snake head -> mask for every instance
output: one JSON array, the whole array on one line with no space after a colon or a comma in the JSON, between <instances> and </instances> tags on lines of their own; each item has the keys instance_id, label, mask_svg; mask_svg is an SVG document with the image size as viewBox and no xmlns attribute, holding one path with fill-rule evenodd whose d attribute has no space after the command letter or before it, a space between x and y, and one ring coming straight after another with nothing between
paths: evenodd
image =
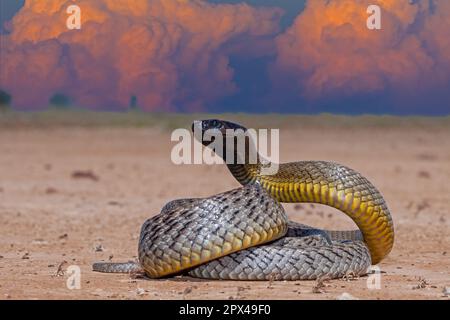
<instances>
[{"instance_id":1,"label":"snake head","mask_svg":"<svg viewBox=\"0 0 450 320\"><path fill-rule=\"evenodd\" d=\"M247 128L235 123L228 121L216 119L208 119L206 120L201 120L195 121L192 125L192 130L196 139L200 141L203 145L207 146L211 144L214 140L214 135L220 134L225 140L229 136L234 136L234 132L237 130L241 130L242 132L246 132ZM213 136L211 140L204 140L205 132ZM201 136L195 134L197 133L201 133ZM201 140L198 139L201 138Z\"/></svg>"}]
</instances>

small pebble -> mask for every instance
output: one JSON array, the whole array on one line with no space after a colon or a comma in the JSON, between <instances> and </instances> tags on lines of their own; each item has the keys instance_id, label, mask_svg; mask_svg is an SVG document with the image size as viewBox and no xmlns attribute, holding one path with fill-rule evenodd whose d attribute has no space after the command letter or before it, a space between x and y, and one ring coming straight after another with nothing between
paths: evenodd
<instances>
[{"instance_id":1,"label":"small pebble","mask_svg":"<svg viewBox=\"0 0 450 320\"><path fill-rule=\"evenodd\" d=\"M146 292L146 290L142 288L138 288L136 291L136 294L139 295L144 295Z\"/></svg>"},{"instance_id":2,"label":"small pebble","mask_svg":"<svg viewBox=\"0 0 450 320\"><path fill-rule=\"evenodd\" d=\"M359 299L355 297L348 293L345 292L343 293L336 298L338 300L359 300Z\"/></svg>"}]
</instances>

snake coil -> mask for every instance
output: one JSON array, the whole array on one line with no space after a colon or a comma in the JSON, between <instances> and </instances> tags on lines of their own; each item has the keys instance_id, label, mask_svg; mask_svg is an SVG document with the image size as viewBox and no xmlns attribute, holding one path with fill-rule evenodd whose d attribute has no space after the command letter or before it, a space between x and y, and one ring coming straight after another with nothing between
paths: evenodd
<instances>
[{"instance_id":1,"label":"snake coil","mask_svg":"<svg viewBox=\"0 0 450 320\"><path fill-rule=\"evenodd\" d=\"M248 155L254 146L246 128L231 122L213 119L193 122L193 130L201 133L201 138L206 132L222 138L223 150L213 149L214 141L200 141L223 157L232 175L242 184L240 188L206 198L174 200L165 205L159 214L147 220L142 226L138 249L139 262L117 263L98 262L93 264L93 270L101 272L144 272L150 279L186 273L194 277L213 279L248 280L293 280L342 277L350 273L357 275L365 274L369 265L379 263L392 249L394 238L393 221L382 195L369 181L356 171L336 163L321 161L303 161L279 164L277 173L270 175L264 174L264 168L270 164L258 154L254 163L250 163ZM338 209L348 215L358 226L360 230L344 231L322 230L289 221L280 202L304 202L324 204ZM245 145L244 151L236 147L237 136L230 136L230 131L244 133ZM232 145L234 150L232 154L234 161L230 161L227 151Z\"/></svg>"}]
</instances>

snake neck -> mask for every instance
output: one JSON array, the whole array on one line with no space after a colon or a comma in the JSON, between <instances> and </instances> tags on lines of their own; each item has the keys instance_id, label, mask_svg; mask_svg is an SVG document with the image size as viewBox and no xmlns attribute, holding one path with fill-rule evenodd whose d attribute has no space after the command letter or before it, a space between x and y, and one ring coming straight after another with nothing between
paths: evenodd
<instances>
[{"instance_id":1,"label":"snake neck","mask_svg":"<svg viewBox=\"0 0 450 320\"><path fill-rule=\"evenodd\" d=\"M248 184L256 181L261 168L261 163L256 163L258 164L227 164L229 170L239 183L243 185L247 185Z\"/></svg>"},{"instance_id":2,"label":"snake neck","mask_svg":"<svg viewBox=\"0 0 450 320\"><path fill-rule=\"evenodd\" d=\"M226 164L228 168L231 173L241 185L246 185L250 183L259 182L263 176L263 169L272 167L272 163L268 160L255 151L249 152L250 147L246 146L245 152L234 151L233 158L229 162L230 159L225 156L224 159Z\"/></svg>"}]
</instances>

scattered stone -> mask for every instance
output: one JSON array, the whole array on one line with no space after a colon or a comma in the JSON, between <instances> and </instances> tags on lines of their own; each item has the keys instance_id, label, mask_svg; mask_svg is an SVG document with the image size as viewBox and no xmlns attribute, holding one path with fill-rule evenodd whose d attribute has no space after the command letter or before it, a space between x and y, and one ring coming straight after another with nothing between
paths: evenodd
<instances>
[{"instance_id":1,"label":"scattered stone","mask_svg":"<svg viewBox=\"0 0 450 320\"><path fill-rule=\"evenodd\" d=\"M26 253L22 256L22 259L30 259L30 256L28 252L24 252Z\"/></svg>"},{"instance_id":2,"label":"scattered stone","mask_svg":"<svg viewBox=\"0 0 450 320\"><path fill-rule=\"evenodd\" d=\"M294 210L299 211L303 209L303 206L300 204L295 204L294 206Z\"/></svg>"},{"instance_id":3,"label":"scattered stone","mask_svg":"<svg viewBox=\"0 0 450 320\"><path fill-rule=\"evenodd\" d=\"M348 293L345 292L343 293L336 298L338 300L359 300L359 299L355 297Z\"/></svg>"},{"instance_id":4,"label":"scattered stone","mask_svg":"<svg viewBox=\"0 0 450 320\"><path fill-rule=\"evenodd\" d=\"M444 286L443 291L444 296L450 296L450 287L445 287Z\"/></svg>"},{"instance_id":5,"label":"scattered stone","mask_svg":"<svg viewBox=\"0 0 450 320\"><path fill-rule=\"evenodd\" d=\"M418 176L419 178L430 179L431 177L430 173L426 171L422 171L424 170L418 172Z\"/></svg>"},{"instance_id":6,"label":"scattered stone","mask_svg":"<svg viewBox=\"0 0 450 320\"><path fill-rule=\"evenodd\" d=\"M426 209L430 208L430 204L429 204L428 200L424 199L422 202L417 205L417 208L415 213L414 216L417 217L419 213Z\"/></svg>"},{"instance_id":7,"label":"scattered stone","mask_svg":"<svg viewBox=\"0 0 450 320\"><path fill-rule=\"evenodd\" d=\"M64 276L65 272L63 268L67 263L66 259L65 261L64 259L58 266L57 270L54 274L53 276L57 277Z\"/></svg>"},{"instance_id":8,"label":"scattered stone","mask_svg":"<svg viewBox=\"0 0 450 320\"><path fill-rule=\"evenodd\" d=\"M48 244L48 241L47 241L43 239L34 239L32 242L32 244L39 245L44 245Z\"/></svg>"},{"instance_id":9,"label":"scattered stone","mask_svg":"<svg viewBox=\"0 0 450 320\"><path fill-rule=\"evenodd\" d=\"M138 288L136 291L136 294L139 295L144 295L146 292L146 290L142 288Z\"/></svg>"},{"instance_id":10,"label":"scattered stone","mask_svg":"<svg viewBox=\"0 0 450 320\"><path fill-rule=\"evenodd\" d=\"M104 247L100 244L99 246L98 244L95 248L95 252L103 252L104 251Z\"/></svg>"},{"instance_id":11,"label":"scattered stone","mask_svg":"<svg viewBox=\"0 0 450 320\"><path fill-rule=\"evenodd\" d=\"M99 181L99 177L93 172L89 170L85 171L73 171L71 177L74 179L85 179L95 181Z\"/></svg>"},{"instance_id":12,"label":"scattered stone","mask_svg":"<svg viewBox=\"0 0 450 320\"><path fill-rule=\"evenodd\" d=\"M45 193L51 195L49 194L54 194L58 193L58 190L54 188L50 187L48 187L45 191Z\"/></svg>"},{"instance_id":13,"label":"scattered stone","mask_svg":"<svg viewBox=\"0 0 450 320\"><path fill-rule=\"evenodd\" d=\"M68 238L68 234L66 233L64 234L59 236L58 239L62 240L63 239L67 239Z\"/></svg>"},{"instance_id":14,"label":"scattered stone","mask_svg":"<svg viewBox=\"0 0 450 320\"><path fill-rule=\"evenodd\" d=\"M428 285L430 284L424 279L425 278L419 277L419 283L415 286L412 287L413 290L419 289L423 289L424 288Z\"/></svg>"},{"instance_id":15,"label":"scattered stone","mask_svg":"<svg viewBox=\"0 0 450 320\"><path fill-rule=\"evenodd\" d=\"M183 292L184 295L190 294L192 291L192 287L187 287Z\"/></svg>"}]
</instances>

